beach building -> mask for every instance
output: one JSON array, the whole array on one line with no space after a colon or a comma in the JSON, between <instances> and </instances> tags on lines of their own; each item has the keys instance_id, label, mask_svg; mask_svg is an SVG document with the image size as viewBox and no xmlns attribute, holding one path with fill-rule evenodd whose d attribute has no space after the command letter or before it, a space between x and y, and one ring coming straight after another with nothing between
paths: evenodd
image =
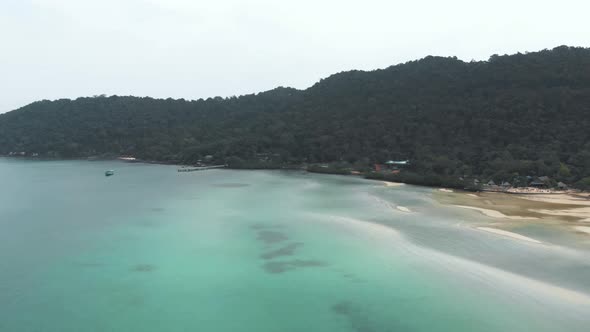
<instances>
[{"instance_id":1,"label":"beach building","mask_svg":"<svg viewBox=\"0 0 590 332\"><path fill-rule=\"evenodd\" d=\"M410 165L410 161L408 160L399 160L397 161L393 160L389 160L382 164L375 164L375 171L379 172L386 171L396 174L400 172L400 170Z\"/></svg>"},{"instance_id":2,"label":"beach building","mask_svg":"<svg viewBox=\"0 0 590 332\"><path fill-rule=\"evenodd\" d=\"M529 184L529 186L534 187L540 188L544 188L548 187L550 182L550 178L546 176L542 176L540 177L534 178Z\"/></svg>"}]
</instances>

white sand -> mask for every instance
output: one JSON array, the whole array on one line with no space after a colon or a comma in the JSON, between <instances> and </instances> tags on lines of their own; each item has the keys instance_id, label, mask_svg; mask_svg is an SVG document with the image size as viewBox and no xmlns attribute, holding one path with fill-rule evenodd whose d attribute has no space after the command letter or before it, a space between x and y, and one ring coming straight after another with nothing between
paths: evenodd
<instances>
[{"instance_id":1,"label":"white sand","mask_svg":"<svg viewBox=\"0 0 590 332\"><path fill-rule=\"evenodd\" d=\"M442 188L438 189L439 191L449 193L453 193L454 191L450 189Z\"/></svg>"},{"instance_id":2,"label":"white sand","mask_svg":"<svg viewBox=\"0 0 590 332\"><path fill-rule=\"evenodd\" d=\"M485 227L477 227L477 229L496 234L516 239L534 243L542 243L539 241L531 238L515 233L503 230L493 228Z\"/></svg>"},{"instance_id":3,"label":"white sand","mask_svg":"<svg viewBox=\"0 0 590 332\"><path fill-rule=\"evenodd\" d=\"M467 196L474 197L474 198L478 198L480 197L474 194L467 194Z\"/></svg>"},{"instance_id":4,"label":"white sand","mask_svg":"<svg viewBox=\"0 0 590 332\"><path fill-rule=\"evenodd\" d=\"M409 213L413 212L411 210L406 207L402 206L397 206L396 209L403 212Z\"/></svg>"},{"instance_id":5,"label":"white sand","mask_svg":"<svg viewBox=\"0 0 590 332\"><path fill-rule=\"evenodd\" d=\"M550 195L520 195L517 197L533 201L538 201L548 203L561 204L590 206L590 199L579 197L574 196L566 194L554 194Z\"/></svg>"},{"instance_id":6,"label":"white sand","mask_svg":"<svg viewBox=\"0 0 590 332\"><path fill-rule=\"evenodd\" d=\"M573 228L577 230L578 231L583 232L589 234L590 234L590 227L586 226L574 226Z\"/></svg>"},{"instance_id":7,"label":"white sand","mask_svg":"<svg viewBox=\"0 0 590 332\"><path fill-rule=\"evenodd\" d=\"M388 187L396 187L404 185L404 183L393 182L383 181L382 181L385 186Z\"/></svg>"},{"instance_id":8,"label":"white sand","mask_svg":"<svg viewBox=\"0 0 590 332\"><path fill-rule=\"evenodd\" d=\"M510 219L517 220L528 220L539 219L534 217L512 216L508 216L498 211L487 209L475 207L459 205L452 205L454 206L462 208L476 210L489 217L496 218Z\"/></svg>"},{"instance_id":9,"label":"white sand","mask_svg":"<svg viewBox=\"0 0 590 332\"><path fill-rule=\"evenodd\" d=\"M557 216L562 216L580 218L585 221L589 220L590 212L590 205L589 207L569 209L560 210L538 209L529 209L529 211L548 215Z\"/></svg>"}]
</instances>

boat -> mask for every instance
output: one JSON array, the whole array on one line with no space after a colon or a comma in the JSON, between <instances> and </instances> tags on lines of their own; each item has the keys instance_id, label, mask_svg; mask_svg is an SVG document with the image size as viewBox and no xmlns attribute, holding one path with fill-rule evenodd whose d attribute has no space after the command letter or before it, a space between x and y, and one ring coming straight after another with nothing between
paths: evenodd
<instances>
[{"instance_id":1,"label":"boat","mask_svg":"<svg viewBox=\"0 0 590 332\"><path fill-rule=\"evenodd\" d=\"M105 172L105 176L108 176L106 177L114 175L114 170L108 170Z\"/></svg>"}]
</instances>

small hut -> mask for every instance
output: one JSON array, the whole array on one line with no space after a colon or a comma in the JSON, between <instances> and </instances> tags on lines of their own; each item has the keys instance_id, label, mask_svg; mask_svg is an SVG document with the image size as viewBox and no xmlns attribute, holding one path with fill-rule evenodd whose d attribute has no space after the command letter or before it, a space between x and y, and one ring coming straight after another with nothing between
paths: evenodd
<instances>
[{"instance_id":1,"label":"small hut","mask_svg":"<svg viewBox=\"0 0 590 332\"><path fill-rule=\"evenodd\" d=\"M544 188L548 186L549 178L545 176L541 177L536 178L529 183L529 186L533 187Z\"/></svg>"}]
</instances>

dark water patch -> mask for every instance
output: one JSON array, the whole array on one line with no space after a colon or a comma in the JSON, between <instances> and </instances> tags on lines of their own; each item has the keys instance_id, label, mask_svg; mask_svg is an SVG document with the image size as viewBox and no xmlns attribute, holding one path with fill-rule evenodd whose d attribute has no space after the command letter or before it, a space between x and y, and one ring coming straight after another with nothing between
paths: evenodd
<instances>
[{"instance_id":1,"label":"dark water patch","mask_svg":"<svg viewBox=\"0 0 590 332\"><path fill-rule=\"evenodd\" d=\"M356 311L357 309L349 302L344 301L336 304L331 307L332 311L338 314L343 315L350 315Z\"/></svg>"},{"instance_id":2,"label":"dark water patch","mask_svg":"<svg viewBox=\"0 0 590 332\"><path fill-rule=\"evenodd\" d=\"M165 211L165 209L160 207L154 207L150 209L151 211L156 212L161 212Z\"/></svg>"},{"instance_id":3,"label":"dark water patch","mask_svg":"<svg viewBox=\"0 0 590 332\"><path fill-rule=\"evenodd\" d=\"M258 223L250 226L248 227L254 230L273 229L282 228L285 226L281 225L267 224Z\"/></svg>"},{"instance_id":4,"label":"dark water patch","mask_svg":"<svg viewBox=\"0 0 590 332\"><path fill-rule=\"evenodd\" d=\"M270 251L262 254L260 257L267 260L276 258L277 257L286 256L290 256L294 255L295 251L299 248L305 244L298 242L296 243L292 243L285 246L276 250Z\"/></svg>"},{"instance_id":5,"label":"dark water patch","mask_svg":"<svg viewBox=\"0 0 590 332\"><path fill-rule=\"evenodd\" d=\"M72 264L79 267L88 268L96 268L105 266L105 264L104 263L96 262L75 262Z\"/></svg>"},{"instance_id":6,"label":"dark water patch","mask_svg":"<svg viewBox=\"0 0 590 332\"><path fill-rule=\"evenodd\" d=\"M257 239L262 242L263 242L268 245L279 243L287 240L290 238L283 233L275 231L264 230L260 230L258 233Z\"/></svg>"},{"instance_id":7,"label":"dark water patch","mask_svg":"<svg viewBox=\"0 0 590 332\"><path fill-rule=\"evenodd\" d=\"M377 331L371 324L368 316L364 314L359 306L347 301L343 301L336 304L331 307L332 311L337 314L345 317L349 322L353 330L359 332L370 332Z\"/></svg>"},{"instance_id":8,"label":"dark water patch","mask_svg":"<svg viewBox=\"0 0 590 332\"><path fill-rule=\"evenodd\" d=\"M347 301L343 301L332 305L331 310L336 314L345 317L348 321L352 329L357 332L393 331L392 332L398 331L411 332L413 329L407 327L390 317L387 322L388 326L386 327L381 326L377 327L375 323L371 321L369 314L360 305Z\"/></svg>"},{"instance_id":9,"label":"dark water patch","mask_svg":"<svg viewBox=\"0 0 590 332\"><path fill-rule=\"evenodd\" d=\"M222 188L241 188L250 186L250 184L242 183L221 183L217 184L212 184L211 186Z\"/></svg>"},{"instance_id":10,"label":"dark water patch","mask_svg":"<svg viewBox=\"0 0 590 332\"><path fill-rule=\"evenodd\" d=\"M137 272L152 272L157 269L156 268L154 265L146 264L141 264L134 266L132 269L132 271Z\"/></svg>"},{"instance_id":11,"label":"dark water patch","mask_svg":"<svg viewBox=\"0 0 590 332\"><path fill-rule=\"evenodd\" d=\"M324 267L329 265L325 262L314 260L294 260L292 261L279 261L264 263L263 267L267 273L278 274L293 270L300 268L317 267Z\"/></svg>"},{"instance_id":12,"label":"dark water patch","mask_svg":"<svg viewBox=\"0 0 590 332\"><path fill-rule=\"evenodd\" d=\"M354 283L364 283L368 281L357 276L353 274L344 274L343 277L349 280Z\"/></svg>"},{"instance_id":13,"label":"dark water patch","mask_svg":"<svg viewBox=\"0 0 590 332\"><path fill-rule=\"evenodd\" d=\"M145 303L145 298L142 296L138 295L136 296L132 296L128 299L127 304L133 307L140 307L144 305Z\"/></svg>"}]
</instances>

